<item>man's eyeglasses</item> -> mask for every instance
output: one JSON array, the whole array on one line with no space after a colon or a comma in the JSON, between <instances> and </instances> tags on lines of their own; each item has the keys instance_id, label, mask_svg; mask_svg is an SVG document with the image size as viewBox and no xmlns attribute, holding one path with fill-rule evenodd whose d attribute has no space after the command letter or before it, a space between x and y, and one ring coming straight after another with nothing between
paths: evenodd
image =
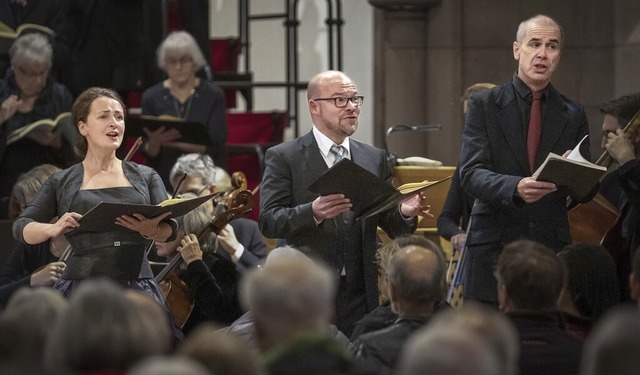
<instances>
[{"instance_id":1,"label":"man's eyeglasses","mask_svg":"<svg viewBox=\"0 0 640 375\"><path fill-rule=\"evenodd\" d=\"M359 107L363 104L364 96L355 96L350 98L346 97L342 97L322 98L317 98L312 100L317 101L334 101L335 106L339 108L345 108L350 100L355 107Z\"/></svg>"}]
</instances>

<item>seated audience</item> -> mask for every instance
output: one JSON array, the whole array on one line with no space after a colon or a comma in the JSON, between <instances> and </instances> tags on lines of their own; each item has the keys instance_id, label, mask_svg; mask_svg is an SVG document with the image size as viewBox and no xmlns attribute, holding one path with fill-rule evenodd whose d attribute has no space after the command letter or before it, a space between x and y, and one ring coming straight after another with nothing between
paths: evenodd
<instances>
[{"instance_id":1,"label":"seated audience","mask_svg":"<svg viewBox=\"0 0 640 375\"><path fill-rule=\"evenodd\" d=\"M558 301L558 308L562 314L566 331L583 340L589 334L592 324L596 322L605 311L620 302L619 290L616 266L612 257L602 246L589 244L571 244L557 254L565 269L564 285Z\"/></svg>"},{"instance_id":2,"label":"seated audience","mask_svg":"<svg viewBox=\"0 0 640 375\"><path fill-rule=\"evenodd\" d=\"M392 326L384 329L360 335L354 343L357 359L367 361L373 364L379 369L383 369L391 372L396 368L402 347L406 340L417 330L425 325L434 313L442 299L444 290L446 286L445 279L446 266L444 260L435 254L439 251L411 245L400 249L391 259L386 273L387 287L392 309L399 317Z\"/></svg>"},{"instance_id":3,"label":"seated audience","mask_svg":"<svg viewBox=\"0 0 640 375\"><path fill-rule=\"evenodd\" d=\"M239 338L252 350L258 352L256 341L255 324L251 311L247 311L246 313L232 323L229 327L222 329L222 331L232 333ZM306 255L299 251L289 246L277 247L271 250L265 260L264 267L269 267L270 264L279 259L294 258L298 257L306 259ZM350 345L350 340L332 323L329 327L329 332L331 337L345 345Z\"/></svg>"},{"instance_id":4,"label":"seated audience","mask_svg":"<svg viewBox=\"0 0 640 375\"><path fill-rule=\"evenodd\" d=\"M43 360L44 348L53 328L60 319L64 319L69 302L60 294L52 289L46 288L31 289L25 288L14 294L6 307L0 315L0 363L0 373L5 374L40 374L45 373Z\"/></svg>"},{"instance_id":5,"label":"seated audience","mask_svg":"<svg viewBox=\"0 0 640 375\"><path fill-rule=\"evenodd\" d=\"M640 353L640 315L635 308L625 306L615 308L604 315L600 322L596 324L592 333L586 342L581 365L581 375L626 375L638 373Z\"/></svg>"},{"instance_id":6,"label":"seated audience","mask_svg":"<svg viewBox=\"0 0 640 375\"><path fill-rule=\"evenodd\" d=\"M330 320L334 314L334 301L336 290L336 278L326 266L315 264L310 259L299 257L285 257L281 259L274 259L265 269L254 269L248 272L241 281L241 300L245 309L250 310L255 322L255 330L258 347L262 351L264 363L270 374L343 374L352 373L361 366L351 360L346 346L331 337L328 329ZM359 373L370 373L363 371Z\"/></svg>"},{"instance_id":7,"label":"seated audience","mask_svg":"<svg viewBox=\"0 0 640 375\"><path fill-rule=\"evenodd\" d=\"M216 83L198 78L196 74L205 64L204 56L193 37L185 31L175 31L170 33L160 45L157 51L158 67L166 72L168 78L144 91L142 98L142 114L153 116L167 115L184 120L202 124L209 136L210 146L184 142L179 131L162 127L154 131L145 131L147 138L141 149L148 159L149 165L156 169L165 183L167 190L171 188L169 176L170 170L180 155L186 153L205 153L211 156L217 165L224 167L226 164L224 147L227 140L227 130L224 92Z\"/></svg>"},{"instance_id":8,"label":"seated audience","mask_svg":"<svg viewBox=\"0 0 640 375\"><path fill-rule=\"evenodd\" d=\"M217 192L228 192L231 188L230 179L225 170L214 166L211 156L193 153L180 156L171 170L170 179L172 188L177 194L192 193L199 196ZM255 221L242 217L237 217L227 223L218 235L217 239L223 251L218 251L219 255L235 263L239 272L244 273L246 269L254 267L261 263L267 254L267 248L262 235ZM210 209L210 214L214 215L225 209L225 204L218 207L213 207L213 200L204 204ZM185 175L184 181L180 182Z\"/></svg>"},{"instance_id":9,"label":"seated audience","mask_svg":"<svg viewBox=\"0 0 640 375\"><path fill-rule=\"evenodd\" d=\"M413 235L399 237L387 243L379 248L376 252L376 262L378 266L378 287L380 298L380 305L365 316L355 324L350 340L353 342L356 338L365 333L382 329L391 326L398 319L398 314L392 310L387 290L387 286L386 275L389 263L394 254L401 248L412 245L420 246L431 250L445 261L445 255L441 248L432 241L421 235ZM438 308L447 308L449 306L443 299Z\"/></svg>"},{"instance_id":10,"label":"seated audience","mask_svg":"<svg viewBox=\"0 0 640 375\"><path fill-rule=\"evenodd\" d=\"M196 328L181 344L177 351L177 354L193 359L203 365L213 374L238 375L255 375L262 374L263 372L257 357L256 353L250 351L243 341L231 333L224 332L218 329L218 327L211 323L205 323Z\"/></svg>"},{"instance_id":11,"label":"seated audience","mask_svg":"<svg viewBox=\"0 0 640 375\"><path fill-rule=\"evenodd\" d=\"M111 279L90 279L78 286L70 297L68 310L64 317L57 322L45 349L45 362L48 369L55 372L76 374L105 372L114 373L123 373L140 360L148 356L165 354L171 342L158 340L158 334L145 322L148 318L138 306L125 296L124 288Z\"/></svg>"},{"instance_id":12,"label":"seated audience","mask_svg":"<svg viewBox=\"0 0 640 375\"><path fill-rule=\"evenodd\" d=\"M494 374L499 375L518 375L519 345L518 334L514 325L505 315L485 304L471 302L466 304L462 310L450 310L437 314L422 331L427 331L433 329L453 329L477 335L492 349L498 360L498 369Z\"/></svg>"},{"instance_id":13,"label":"seated audience","mask_svg":"<svg viewBox=\"0 0 640 375\"><path fill-rule=\"evenodd\" d=\"M7 77L0 81L0 176L0 199L2 199L2 207L0 211L3 217L7 217L7 202L13 186L21 174L38 165L46 163L63 166L76 159L72 147L76 135L70 121L63 122L52 132L49 128L39 127L31 131L25 136L7 144L8 137L11 133L36 121L44 119L54 119L60 114L71 110L72 98L67 88L50 78L49 71L52 65L53 50L47 38L39 33L30 33L16 39L10 48L11 68L8 73Z\"/></svg>"},{"instance_id":14,"label":"seated audience","mask_svg":"<svg viewBox=\"0 0 640 375\"><path fill-rule=\"evenodd\" d=\"M133 366L126 374L129 375L216 375L219 373L210 373L203 365L192 359L181 356L153 356L155 357L144 358Z\"/></svg>"},{"instance_id":15,"label":"seated audience","mask_svg":"<svg viewBox=\"0 0 640 375\"><path fill-rule=\"evenodd\" d=\"M501 252L495 271L499 308L512 319L520 336L520 357L519 366L521 375L534 374L577 374L582 350L582 341L566 332L559 313L556 309L556 304L562 288L564 277L563 266L554 251L544 245L528 240L518 240L506 245Z\"/></svg>"},{"instance_id":16,"label":"seated audience","mask_svg":"<svg viewBox=\"0 0 640 375\"><path fill-rule=\"evenodd\" d=\"M496 353L487 342L485 338L475 332L469 332L462 328L438 325L433 327L430 325L423 328L408 340L402 351L397 373L399 375L466 375L470 374L479 375L498 375L502 365Z\"/></svg>"},{"instance_id":17,"label":"seated audience","mask_svg":"<svg viewBox=\"0 0 640 375\"><path fill-rule=\"evenodd\" d=\"M67 265L59 259L69 244L63 236L58 236L42 243L31 245L23 243L18 243L8 257L0 271L0 308L4 306L14 292L23 287L53 286L60 277ZM48 163L35 167L20 176L13 188L10 200L10 208L13 218L17 217L36 194L47 178L61 169Z\"/></svg>"}]
</instances>

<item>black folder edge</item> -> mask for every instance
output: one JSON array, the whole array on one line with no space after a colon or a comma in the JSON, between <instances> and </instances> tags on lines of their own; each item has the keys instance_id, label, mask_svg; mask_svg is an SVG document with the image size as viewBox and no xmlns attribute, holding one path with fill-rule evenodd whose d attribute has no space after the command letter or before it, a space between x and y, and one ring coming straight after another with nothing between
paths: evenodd
<instances>
[{"instance_id":1,"label":"black folder edge","mask_svg":"<svg viewBox=\"0 0 640 375\"><path fill-rule=\"evenodd\" d=\"M171 214L166 218L172 218L184 215L191 211L220 193L213 193L208 195L191 199L165 206L154 205L132 204L108 202L100 202L81 217L78 221L80 225L78 229L85 231L102 232L124 228L114 223L117 217L124 215L133 216L134 213L138 213L148 218L152 218L171 210Z\"/></svg>"},{"instance_id":2,"label":"black folder edge","mask_svg":"<svg viewBox=\"0 0 640 375\"><path fill-rule=\"evenodd\" d=\"M357 220L365 219L381 212L388 210L401 201L406 199L444 181L448 180L451 176L435 182L425 187L403 194L394 187L349 159L343 159L322 175L308 187L309 191L320 195L343 194L352 201ZM371 199L366 198L358 200L358 195L365 197L375 192L375 198ZM365 208L356 208L362 206Z\"/></svg>"},{"instance_id":3,"label":"black folder edge","mask_svg":"<svg viewBox=\"0 0 640 375\"><path fill-rule=\"evenodd\" d=\"M125 126L125 135L128 137L147 137L143 129L144 128L154 131L163 126L168 129L175 129L180 132L181 138L177 141L211 146L211 140L203 124L191 121L186 121L179 119L163 119L145 116L130 116L126 118Z\"/></svg>"}]
</instances>

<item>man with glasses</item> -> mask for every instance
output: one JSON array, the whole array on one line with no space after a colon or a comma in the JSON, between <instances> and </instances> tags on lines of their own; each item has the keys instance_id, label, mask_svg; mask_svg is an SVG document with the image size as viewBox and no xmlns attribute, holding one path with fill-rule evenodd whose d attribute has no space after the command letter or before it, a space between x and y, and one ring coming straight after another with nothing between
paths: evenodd
<instances>
[{"instance_id":1,"label":"man with glasses","mask_svg":"<svg viewBox=\"0 0 640 375\"><path fill-rule=\"evenodd\" d=\"M375 263L375 252L379 241L376 230L379 225L391 237L413 233L416 227L416 215L426 212L428 208L422 195L418 195L396 207L364 220L354 220L349 212L352 205L349 198L339 194L318 196L306 189L338 160L346 157L390 184L392 175L387 165L385 151L350 138L356 131L363 97L359 95L355 83L343 73L338 71L327 71L314 76L309 83L307 91L308 106L313 124L312 131L292 141L281 144L268 149L265 157L266 165L261 191L260 229L266 237L282 239L289 245L303 251L312 258L326 262L340 279L336 304L338 328L348 336L353 328L353 324L378 305L377 274Z\"/></svg>"}]
</instances>

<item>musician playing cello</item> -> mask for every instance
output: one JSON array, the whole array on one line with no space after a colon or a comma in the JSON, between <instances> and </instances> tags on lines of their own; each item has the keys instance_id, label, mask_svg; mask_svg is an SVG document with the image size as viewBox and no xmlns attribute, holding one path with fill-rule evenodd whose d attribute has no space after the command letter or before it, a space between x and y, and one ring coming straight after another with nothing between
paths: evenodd
<instances>
[{"instance_id":1,"label":"musician playing cello","mask_svg":"<svg viewBox=\"0 0 640 375\"><path fill-rule=\"evenodd\" d=\"M630 261L633 257L633 253L640 245L640 222L638 218L638 212L640 212L640 164L638 160L640 153L640 131L636 130L626 135L623 129L640 109L640 92L620 97L602 104L600 110L604 115L602 127L603 137L601 144L620 166L606 175L603 179L600 186L600 193L616 206L621 214L622 223L619 227L619 239L618 243L622 248L623 257L618 269L621 288L621 296L627 299L629 295L627 279L630 271Z\"/></svg>"}]
</instances>

